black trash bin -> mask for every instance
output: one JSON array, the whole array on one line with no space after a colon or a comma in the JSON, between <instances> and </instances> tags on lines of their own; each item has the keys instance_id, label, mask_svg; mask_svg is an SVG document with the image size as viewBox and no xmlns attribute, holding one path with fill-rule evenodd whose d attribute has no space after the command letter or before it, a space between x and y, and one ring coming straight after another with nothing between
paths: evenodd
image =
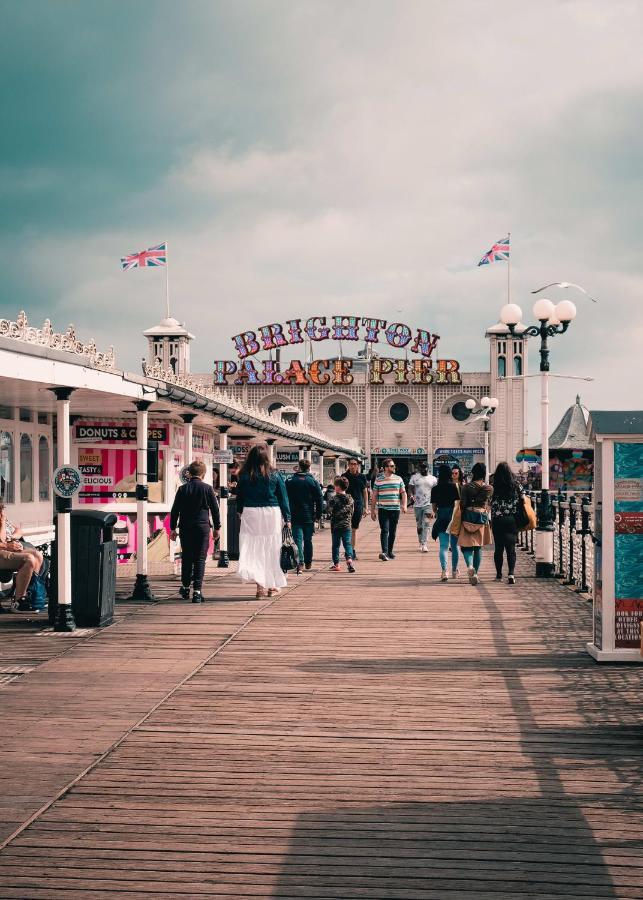
<instances>
[{"instance_id":1,"label":"black trash bin","mask_svg":"<svg viewBox=\"0 0 643 900\"><path fill-rule=\"evenodd\" d=\"M227 542L228 546L227 549L228 555L231 560L239 560L239 533L240 527L239 518L237 514L237 502L235 497L229 497L228 501L227 522L228 529Z\"/></svg>"},{"instance_id":2,"label":"black trash bin","mask_svg":"<svg viewBox=\"0 0 643 900\"><path fill-rule=\"evenodd\" d=\"M69 513L71 520L71 561L72 611L76 624L81 627L96 627L110 624L113 620L116 580L117 545L113 537L113 529L118 517L113 513L91 510L75 510ZM55 540L52 545L51 594L49 608L50 622L55 620L57 604L57 548Z\"/></svg>"}]
</instances>

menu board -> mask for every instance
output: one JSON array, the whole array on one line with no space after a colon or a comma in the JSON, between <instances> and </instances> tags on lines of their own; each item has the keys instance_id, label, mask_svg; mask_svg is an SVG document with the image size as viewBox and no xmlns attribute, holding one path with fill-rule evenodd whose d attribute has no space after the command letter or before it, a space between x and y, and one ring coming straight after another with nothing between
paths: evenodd
<instances>
[{"instance_id":1,"label":"menu board","mask_svg":"<svg viewBox=\"0 0 643 900\"><path fill-rule=\"evenodd\" d=\"M637 648L640 644L640 630L643 619L643 443L614 443L614 498L615 594L615 647L620 648Z\"/></svg>"}]
</instances>

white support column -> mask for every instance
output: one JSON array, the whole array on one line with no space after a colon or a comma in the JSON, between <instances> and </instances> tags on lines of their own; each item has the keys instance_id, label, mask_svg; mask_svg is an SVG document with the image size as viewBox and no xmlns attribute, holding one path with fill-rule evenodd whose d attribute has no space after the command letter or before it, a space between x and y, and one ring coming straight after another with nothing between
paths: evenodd
<instances>
[{"instance_id":1,"label":"white support column","mask_svg":"<svg viewBox=\"0 0 643 900\"><path fill-rule=\"evenodd\" d=\"M300 445L298 449L299 453L299 461L303 461L306 457L305 453L305 449L303 445Z\"/></svg>"},{"instance_id":2,"label":"white support column","mask_svg":"<svg viewBox=\"0 0 643 900\"><path fill-rule=\"evenodd\" d=\"M276 447L275 447L277 439L275 438L269 438L265 440L268 447L269 454L270 464L274 469L276 466Z\"/></svg>"},{"instance_id":3,"label":"white support column","mask_svg":"<svg viewBox=\"0 0 643 900\"><path fill-rule=\"evenodd\" d=\"M229 568L228 543L228 467L227 463L221 463L219 467L220 501L220 509L221 525L219 541L219 555L218 568ZM219 428L219 451L227 451L228 447L228 441L227 432L231 426L222 424Z\"/></svg>"},{"instance_id":4,"label":"white support column","mask_svg":"<svg viewBox=\"0 0 643 900\"><path fill-rule=\"evenodd\" d=\"M310 463L312 463L312 445L307 445L305 451L305 453L304 458Z\"/></svg>"},{"instance_id":5,"label":"white support column","mask_svg":"<svg viewBox=\"0 0 643 900\"><path fill-rule=\"evenodd\" d=\"M188 465L192 462L193 440L193 422L196 417L196 414L190 413L180 415L184 423L184 465Z\"/></svg>"},{"instance_id":6,"label":"white support column","mask_svg":"<svg viewBox=\"0 0 643 900\"><path fill-rule=\"evenodd\" d=\"M135 405L137 410L137 482L136 489L137 511L137 570L136 579L131 599L144 602L156 602L149 583L148 572L148 476L147 468L148 460L148 411L151 401L137 401Z\"/></svg>"},{"instance_id":7,"label":"white support column","mask_svg":"<svg viewBox=\"0 0 643 900\"><path fill-rule=\"evenodd\" d=\"M554 573L553 550L554 533L550 510L549 493L549 376L548 371L541 370L541 450L542 454L541 495L537 528L535 534L535 548L536 577L552 577Z\"/></svg>"},{"instance_id":8,"label":"white support column","mask_svg":"<svg viewBox=\"0 0 643 900\"><path fill-rule=\"evenodd\" d=\"M71 605L72 601L71 536L70 514L71 510L71 499L56 497L57 523L56 527L57 567L57 608L53 627L55 632L73 632L76 626ZM71 463L70 425L69 419L71 388L57 388L52 390L56 397L56 405L58 448L57 468Z\"/></svg>"},{"instance_id":9,"label":"white support column","mask_svg":"<svg viewBox=\"0 0 643 900\"><path fill-rule=\"evenodd\" d=\"M335 458L335 476L337 476L341 475L341 459L339 455L338 454Z\"/></svg>"}]
</instances>

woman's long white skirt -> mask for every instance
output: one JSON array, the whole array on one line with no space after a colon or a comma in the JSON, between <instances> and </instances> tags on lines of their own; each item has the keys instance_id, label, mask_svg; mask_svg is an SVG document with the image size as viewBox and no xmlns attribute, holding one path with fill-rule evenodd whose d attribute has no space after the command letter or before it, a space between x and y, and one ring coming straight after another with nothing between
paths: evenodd
<instances>
[{"instance_id":1,"label":"woman's long white skirt","mask_svg":"<svg viewBox=\"0 0 643 900\"><path fill-rule=\"evenodd\" d=\"M280 566L280 553L282 541L282 515L279 507L269 506L267 507L246 507L241 515L240 538L240 549L238 573L243 581L254 582L267 589L286 587L287 579Z\"/></svg>"}]
</instances>

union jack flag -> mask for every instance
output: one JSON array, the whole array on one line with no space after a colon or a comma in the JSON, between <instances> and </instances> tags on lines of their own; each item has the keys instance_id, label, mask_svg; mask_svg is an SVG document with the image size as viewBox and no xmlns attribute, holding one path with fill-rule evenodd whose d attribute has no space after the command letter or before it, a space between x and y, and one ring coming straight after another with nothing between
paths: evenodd
<instances>
[{"instance_id":1,"label":"union jack flag","mask_svg":"<svg viewBox=\"0 0 643 900\"><path fill-rule=\"evenodd\" d=\"M146 267L163 266L167 265L167 259L166 242L146 250L134 253L125 257L121 258L122 269L125 270L137 267Z\"/></svg>"},{"instance_id":2,"label":"union jack flag","mask_svg":"<svg viewBox=\"0 0 643 900\"><path fill-rule=\"evenodd\" d=\"M508 261L510 254L510 238L507 237L494 244L491 248L482 258L479 262L477 266L487 265L496 261Z\"/></svg>"}]
</instances>

